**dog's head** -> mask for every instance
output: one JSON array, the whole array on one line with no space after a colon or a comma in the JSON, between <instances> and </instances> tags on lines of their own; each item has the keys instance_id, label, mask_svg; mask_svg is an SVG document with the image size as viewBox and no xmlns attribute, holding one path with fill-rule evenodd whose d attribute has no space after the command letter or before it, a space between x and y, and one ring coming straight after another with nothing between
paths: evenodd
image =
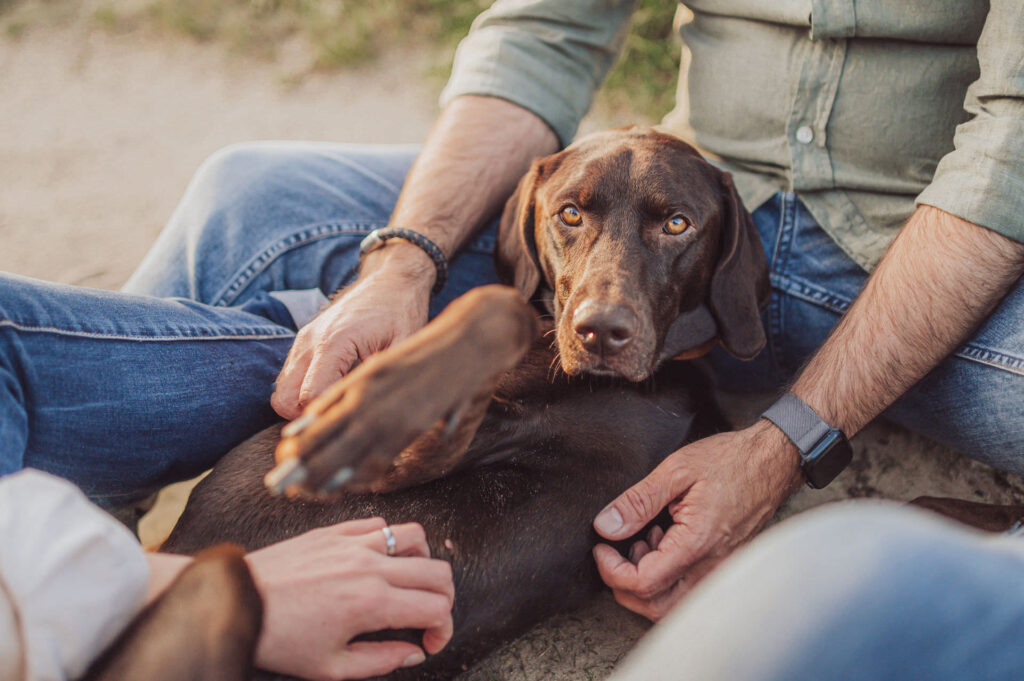
<instances>
[{"instance_id":1,"label":"dog's head","mask_svg":"<svg viewBox=\"0 0 1024 681\"><path fill-rule=\"evenodd\" d=\"M568 373L614 374L637 382L649 376L661 361L695 350L716 340L733 355L746 360L756 355L766 342L759 314L770 292L764 253L753 221L739 200L729 174L718 171L682 140L649 129L625 128L590 135L558 153L535 161L506 205L501 224L496 258L499 276L529 299L541 301L553 316L562 367Z\"/></svg>"}]
</instances>

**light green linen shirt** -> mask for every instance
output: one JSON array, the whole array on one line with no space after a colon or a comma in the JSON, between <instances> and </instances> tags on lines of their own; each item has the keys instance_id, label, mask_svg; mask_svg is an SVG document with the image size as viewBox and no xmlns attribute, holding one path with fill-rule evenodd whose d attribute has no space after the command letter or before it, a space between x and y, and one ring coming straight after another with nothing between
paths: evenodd
<instances>
[{"instance_id":1,"label":"light green linen shirt","mask_svg":"<svg viewBox=\"0 0 1024 681\"><path fill-rule=\"evenodd\" d=\"M698 145L732 173L747 207L753 209L778 191L794 191L840 247L867 271L873 267L918 202L934 206L1024 242L1024 0L684 0L694 18L679 31L691 57L687 76L690 122ZM488 94L514 102L544 118L564 144L570 141L621 45L634 0L499 0L478 19L458 50L451 78L442 95L442 104L462 94Z\"/></svg>"}]
</instances>

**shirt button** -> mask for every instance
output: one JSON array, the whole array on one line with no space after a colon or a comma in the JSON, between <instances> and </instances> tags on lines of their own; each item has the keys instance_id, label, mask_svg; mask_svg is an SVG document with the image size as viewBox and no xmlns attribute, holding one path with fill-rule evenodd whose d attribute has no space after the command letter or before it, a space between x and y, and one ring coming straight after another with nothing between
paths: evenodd
<instances>
[{"instance_id":1,"label":"shirt button","mask_svg":"<svg viewBox=\"0 0 1024 681\"><path fill-rule=\"evenodd\" d=\"M797 141L802 144L808 144L813 140L814 136L812 129L808 126L804 125L797 129L795 135Z\"/></svg>"}]
</instances>

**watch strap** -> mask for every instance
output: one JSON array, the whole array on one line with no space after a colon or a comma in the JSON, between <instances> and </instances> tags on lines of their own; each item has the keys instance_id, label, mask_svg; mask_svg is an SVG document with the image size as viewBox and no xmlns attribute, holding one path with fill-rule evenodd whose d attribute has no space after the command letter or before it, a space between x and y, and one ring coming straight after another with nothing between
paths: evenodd
<instances>
[{"instance_id":1,"label":"watch strap","mask_svg":"<svg viewBox=\"0 0 1024 681\"><path fill-rule=\"evenodd\" d=\"M822 419L813 409L792 393L786 393L763 413L762 417L770 421L782 430L798 449L802 457L808 453L833 428Z\"/></svg>"}]
</instances>

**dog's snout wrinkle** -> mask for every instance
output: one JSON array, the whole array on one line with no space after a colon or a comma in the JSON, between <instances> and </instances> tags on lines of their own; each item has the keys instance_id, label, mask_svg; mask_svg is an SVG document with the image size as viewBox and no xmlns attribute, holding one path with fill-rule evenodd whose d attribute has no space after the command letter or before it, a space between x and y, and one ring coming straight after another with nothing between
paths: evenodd
<instances>
[{"instance_id":1,"label":"dog's snout wrinkle","mask_svg":"<svg viewBox=\"0 0 1024 681\"><path fill-rule=\"evenodd\" d=\"M636 313L625 305L602 302L591 299L585 301L577 307L573 315L573 329L584 348L590 353L604 357L617 355L631 343L636 334L638 319Z\"/></svg>"}]
</instances>

